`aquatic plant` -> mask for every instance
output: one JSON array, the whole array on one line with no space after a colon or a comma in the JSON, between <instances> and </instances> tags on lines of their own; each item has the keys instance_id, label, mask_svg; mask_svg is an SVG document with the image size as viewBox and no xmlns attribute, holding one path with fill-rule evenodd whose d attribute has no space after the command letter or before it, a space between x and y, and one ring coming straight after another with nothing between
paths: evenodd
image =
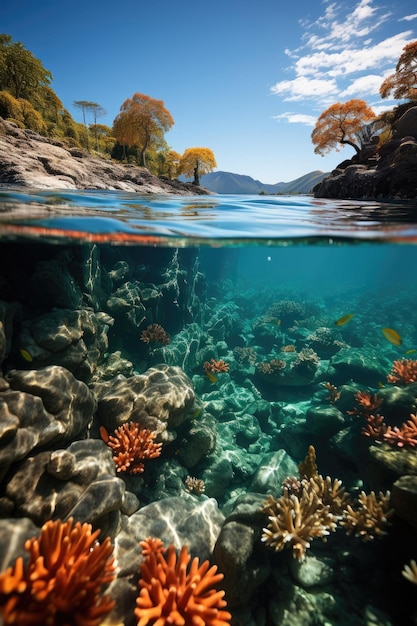
<instances>
[{"instance_id":1,"label":"aquatic plant","mask_svg":"<svg viewBox=\"0 0 417 626\"><path fill-rule=\"evenodd\" d=\"M127 422L116 429L113 435L109 435L104 426L100 427L100 434L105 443L113 450L113 459L116 466L117 472L127 472L131 474L143 473L144 469L144 460L159 457L161 453L162 443L154 443L156 433L146 428L142 428L140 424L133 422Z\"/></svg>"},{"instance_id":2,"label":"aquatic plant","mask_svg":"<svg viewBox=\"0 0 417 626\"><path fill-rule=\"evenodd\" d=\"M392 364L392 369L390 373L387 377L387 382L395 384L407 384L417 382L417 360L409 359L404 358L404 359L395 360Z\"/></svg>"},{"instance_id":3,"label":"aquatic plant","mask_svg":"<svg viewBox=\"0 0 417 626\"><path fill-rule=\"evenodd\" d=\"M387 534L387 528L390 524L390 519L393 515L394 511L390 506L390 492L383 493L379 492L378 498L373 490L368 495L363 491L359 494L358 502L354 505L347 504L343 518L339 523L345 530L348 535L353 534L366 542Z\"/></svg>"},{"instance_id":4,"label":"aquatic plant","mask_svg":"<svg viewBox=\"0 0 417 626\"><path fill-rule=\"evenodd\" d=\"M148 344L153 343L157 343L163 345L168 345L170 342L170 337L168 333L164 329L161 325L153 323L147 326L147 328L141 331L140 340Z\"/></svg>"},{"instance_id":5,"label":"aquatic plant","mask_svg":"<svg viewBox=\"0 0 417 626\"><path fill-rule=\"evenodd\" d=\"M151 625L164 626L170 624L180 626L226 626L230 624L231 614L224 609L228 603L223 599L225 592L221 590L217 591L215 587L223 578L223 573L217 573L217 566L211 566L207 560L200 565L198 557L194 558L190 564L191 557L186 546L183 546L178 555L174 546L170 545L165 552L150 550L141 566L139 584L140 592L136 601L135 615L138 620L138 626L146 626Z\"/></svg>"},{"instance_id":6,"label":"aquatic plant","mask_svg":"<svg viewBox=\"0 0 417 626\"><path fill-rule=\"evenodd\" d=\"M74 523L70 518L67 522L49 521L44 524L39 535L26 541L25 548L29 553L29 560L26 567L22 557L18 558L13 566L0 575L0 613L4 624L17 624L21 626L62 626L62 624L78 626L98 626L116 603L107 595L102 596L102 588L113 580L115 570L112 546L108 537L100 544L97 540L100 530L93 532L90 524Z\"/></svg>"}]
</instances>

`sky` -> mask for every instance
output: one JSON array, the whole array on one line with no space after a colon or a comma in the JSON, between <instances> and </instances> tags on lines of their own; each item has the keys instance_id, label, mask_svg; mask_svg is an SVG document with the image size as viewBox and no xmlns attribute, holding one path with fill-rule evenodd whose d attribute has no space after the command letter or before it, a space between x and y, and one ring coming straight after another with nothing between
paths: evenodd
<instances>
[{"instance_id":1,"label":"sky","mask_svg":"<svg viewBox=\"0 0 417 626\"><path fill-rule=\"evenodd\" d=\"M108 113L97 121L111 126L124 101L138 92L162 101L176 122L165 138L170 148L180 153L190 147L208 147L214 152L218 170L250 176L265 183L289 182L314 170L331 171L343 160L353 157L354 151L349 146L323 157L314 154L311 133L320 114L332 104L361 98L378 113L399 103L379 98L379 88L384 78L392 73L405 45L417 39L417 5L415 0L352 0L333 2L329 0L214 0L203 2L192 0L123 0L73 0L66 4L53 0L2 0L0 4L0 31L23 43L53 76L52 88L75 119L82 122L82 112L74 106L74 101L87 100L98 104Z\"/></svg>"}]
</instances>

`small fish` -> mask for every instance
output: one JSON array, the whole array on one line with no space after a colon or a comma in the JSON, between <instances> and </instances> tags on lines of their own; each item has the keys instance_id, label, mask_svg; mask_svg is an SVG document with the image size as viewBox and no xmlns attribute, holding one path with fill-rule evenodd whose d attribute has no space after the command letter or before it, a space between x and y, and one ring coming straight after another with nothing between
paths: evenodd
<instances>
[{"instance_id":1,"label":"small fish","mask_svg":"<svg viewBox=\"0 0 417 626\"><path fill-rule=\"evenodd\" d=\"M382 389L386 386L381 382L383 381L378 381L377 385L379 389Z\"/></svg>"},{"instance_id":2,"label":"small fish","mask_svg":"<svg viewBox=\"0 0 417 626\"><path fill-rule=\"evenodd\" d=\"M337 326L341 326L345 324L351 320L354 316L353 312L349 314L347 314L339 318L339 319L335 321L335 325Z\"/></svg>"},{"instance_id":3,"label":"small fish","mask_svg":"<svg viewBox=\"0 0 417 626\"><path fill-rule=\"evenodd\" d=\"M277 326L280 327L281 325L281 319L278 319L277 322Z\"/></svg>"},{"instance_id":4,"label":"small fish","mask_svg":"<svg viewBox=\"0 0 417 626\"><path fill-rule=\"evenodd\" d=\"M411 349L407 350L405 354L409 355L412 354L416 353L417 351L417 349Z\"/></svg>"},{"instance_id":5,"label":"small fish","mask_svg":"<svg viewBox=\"0 0 417 626\"><path fill-rule=\"evenodd\" d=\"M394 345L398 346L402 344L402 339L398 332L393 329L389 328L382 328L381 330L386 339Z\"/></svg>"},{"instance_id":6,"label":"small fish","mask_svg":"<svg viewBox=\"0 0 417 626\"><path fill-rule=\"evenodd\" d=\"M196 410L192 415L192 419L197 419L202 413L204 409L204 405L203 405L197 409Z\"/></svg>"},{"instance_id":7,"label":"small fish","mask_svg":"<svg viewBox=\"0 0 417 626\"><path fill-rule=\"evenodd\" d=\"M28 350L24 349L20 349L20 353L24 360L28 361L26 362L31 362L33 361L33 357Z\"/></svg>"},{"instance_id":8,"label":"small fish","mask_svg":"<svg viewBox=\"0 0 417 626\"><path fill-rule=\"evenodd\" d=\"M206 374L208 378L211 383L216 383L218 379L213 373L208 370L206 370Z\"/></svg>"}]
</instances>

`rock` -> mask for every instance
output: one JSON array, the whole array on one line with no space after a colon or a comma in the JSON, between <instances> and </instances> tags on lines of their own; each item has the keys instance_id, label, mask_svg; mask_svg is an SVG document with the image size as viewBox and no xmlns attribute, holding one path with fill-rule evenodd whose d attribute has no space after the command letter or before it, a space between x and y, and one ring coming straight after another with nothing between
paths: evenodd
<instances>
[{"instance_id":1,"label":"rock","mask_svg":"<svg viewBox=\"0 0 417 626\"><path fill-rule=\"evenodd\" d=\"M367 386L376 388L379 381L386 379L387 371L390 371L391 363L387 358L383 356L379 350L371 348L345 348L336 353L330 360L327 375L336 386L348 383L353 379L356 383Z\"/></svg>"},{"instance_id":2,"label":"rock","mask_svg":"<svg viewBox=\"0 0 417 626\"><path fill-rule=\"evenodd\" d=\"M266 494L281 494L282 484L285 478L289 476L298 476L299 473L297 464L292 459L285 450L282 449L275 452L268 453L263 457L261 462L251 481L250 490L254 492Z\"/></svg>"},{"instance_id":3,"label":"rock","mask_svg":"<svg viewBox=\"0 0 417 626\"><path fill-rule=\"evenodd\" d=\"M391 503L396 515L410 524L415 531L417 531L417 475L404 475L395 482L392 489Z\"/></svg>"},{"instance_id":4,"label":"rock","mask_svg":"<svg viewBox=\"0 0 417 626\"><path fill-rule=\"evenodd\" d=\"M326 438L330 437L342 429L346 423L343 415L337 407L333 405L316 405L308 408L306 415L306 424L308 431L314 435Z\"/></svg>"},{"instance_id":5,"label":"rock","mask_svg":"<svg viewBox=\"0 0 417 626\"><path fill-rule=\"evenodd\" d=\"M178 550L185 544L189 546L189 552L194 556L198 556L201 560L210 559L225 518L218 508L217 503L212 497L200 500L190 495L185 497L171 497L146 505L128 519L126 532L138 542L142 541L149 536L162 539L166 546L174 544Z\"/></svg>"},{"instance_id":6,"label":"rock","mask_svg":"<svg viewBox=\"0 0 417 626\"><path fill-rule=\"evenodd\" d=\"M325 557L318 557L311 555L306 555L304 560L301 562L296 559L291 559L290 564L290 570L295 582L302 586L304 588L325 586L333 581L335 577L334 568L334 562L332 559Z\"/></svg>"},{"instance_id":7,"label":"rock","mask_svg":"<svg viewBox=\"0 0 417 626\"><path fill-rule=\"evenodd\" d=\"M194 410L195 397L192 382L180 367L162 364L148 369L144 374L133 376L129 378L117 378L111 381L94 385L94 390L97 395L98 401L97 415L100 422L110 433L123 423L131 421L140 423L143 428L147 428L157 433L160 441L168 441L175 438L175 429L185 421L192 419Z\"/></svg>"},{"instance_id":8,"label":"rock","mask_svg":"<svg viewBox=\"0 0 417 626\"><path fill-rule=\"evenodd\" d=\"M207 190L189 183L182 183L176 180L163 179L152 175L146 168L130 165L126 165L107 159L98 158L80 149L67 149L53 140L38 135L32 131L22 130L15 125L0 118L0 183L46 189L110 189L144 194L157 193L183 195L196 195L209 194Z\"/></svg>"}]
</instances>

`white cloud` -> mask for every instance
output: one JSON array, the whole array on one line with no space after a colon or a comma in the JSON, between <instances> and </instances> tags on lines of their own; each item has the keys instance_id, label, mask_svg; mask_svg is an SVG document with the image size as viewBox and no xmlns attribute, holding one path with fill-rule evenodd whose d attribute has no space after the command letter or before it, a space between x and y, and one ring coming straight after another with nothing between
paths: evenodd
<instances>
[{"instance_id":1,"label":"white cloud","mask_svg":"<svg viewBox=\"0 0 417 626\"><path fill-rule=\"evenodd\" d=\"M409 15L403 17L398 20L400 21L411 21L417 18L417 13Z\"/></svg>"},{"instance_id":2,"label":"white cloud","mask_svg":"<svg viewBox=\"0 0 417 626\"><path fill-rule=\"evenodd\" d=\"M336 83L334 79L325 80L319 79L310 79L304 76L300 76L293 80L286 80L278 82L271 88L271 92L277 95L284 95L284 101L290 101L301 100L305 98L329 96L337 94L338 90Z\"/></svg>"},{"instance_id":3,"label":"white cloud","mask_svg":"<svg viewBox=\"0 0 417 626\"><path fill-rule=\"evenodd\" d=\"M369 74L360 77L352 81L347 88L341 91L339 95L343 98L355 98L362 97L368 94L378 94L383 79L381 75Z\"/></svg>"},{"instance_id":4,"label":"white cloud","mask_svg":"<svg viewBox=\"0 0 417 626\"><path fill-rule=\"evenodd\" d=\"M317 119L318 118L313 116L299 113L286 112L272 117L273 119L280 120L285 120L289 123L296 123L303 124L309 126L315 126Z\"/></svg>"}]
</instances>

